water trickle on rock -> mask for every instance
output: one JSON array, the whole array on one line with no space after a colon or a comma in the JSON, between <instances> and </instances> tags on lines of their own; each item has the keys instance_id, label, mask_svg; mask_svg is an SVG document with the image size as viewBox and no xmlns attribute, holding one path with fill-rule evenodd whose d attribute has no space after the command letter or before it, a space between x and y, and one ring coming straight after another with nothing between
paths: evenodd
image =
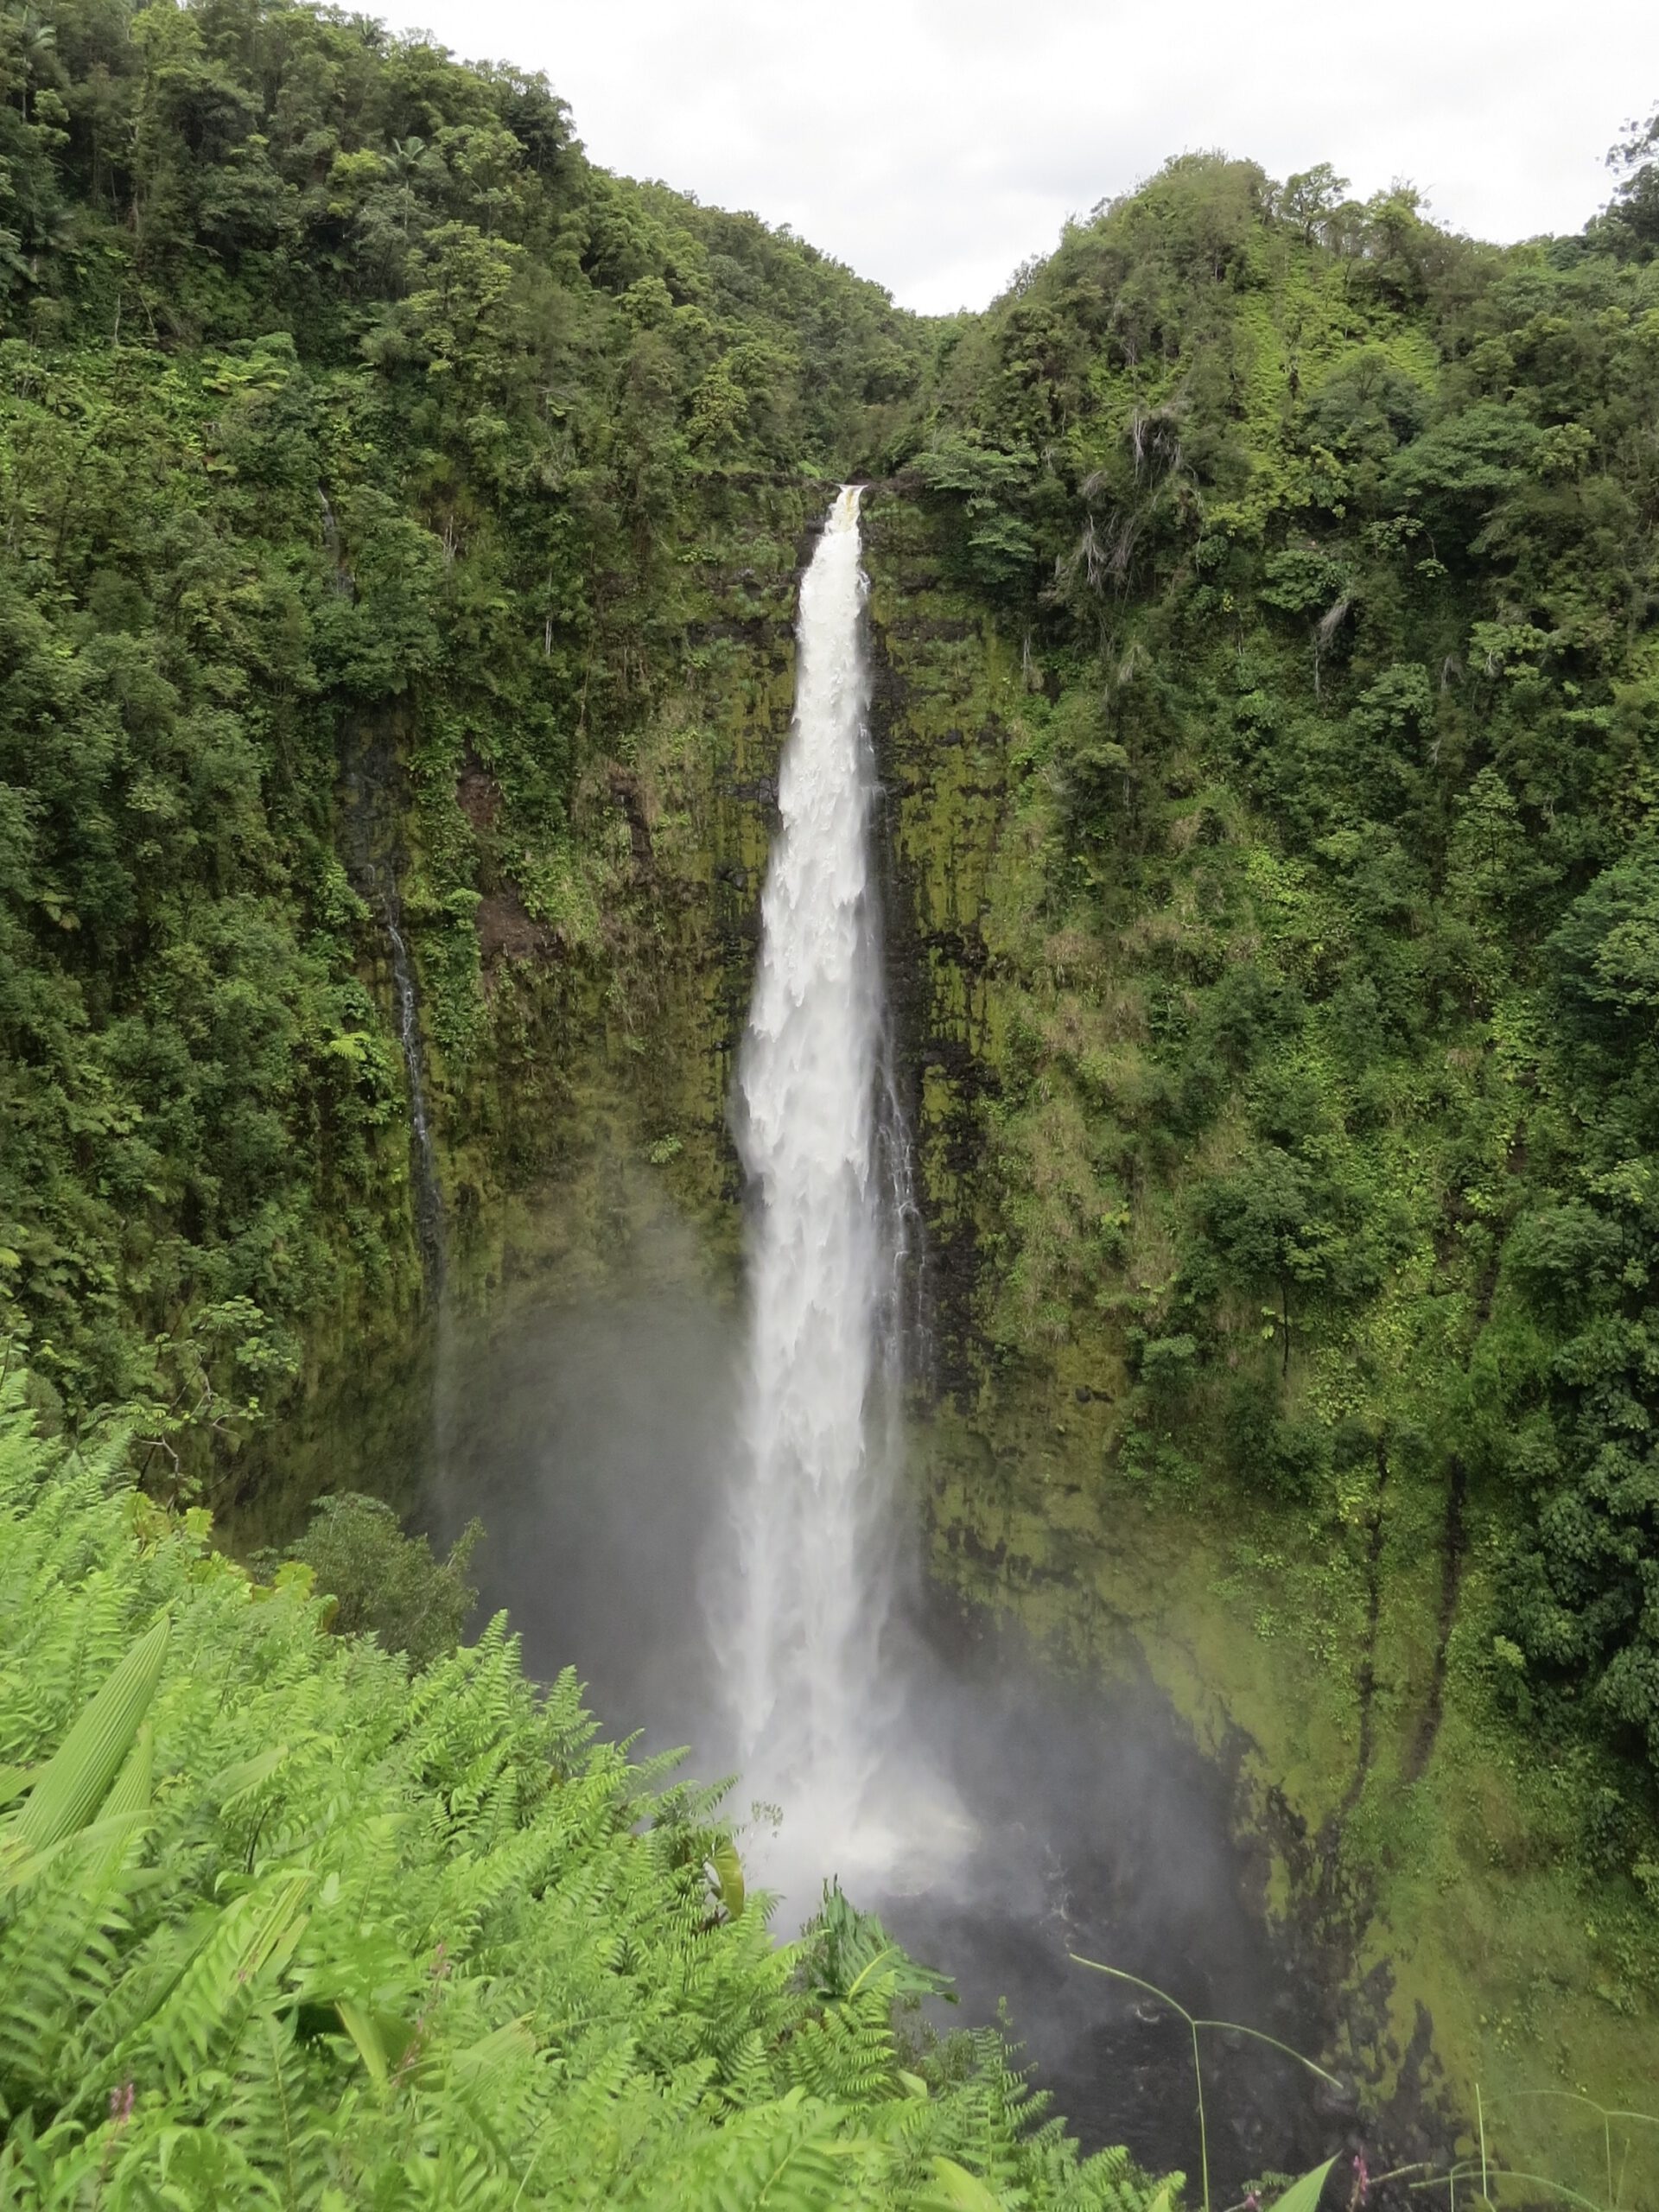
<instances>
[{"instance_id":1,"label":"water trickle on rock","mask_svg":"<svg viewBox=\"0 0 1659 2212\"><path fill-rule=\"evenodd\" d=\"M426 1092L417 992L413 963L403 930L401 897L396 874L388 867L382 911L390 949L400 1042L407 1075L416 1230L428 1295L436 1304L442 1304L445 1284L445 1249L442 1195Z\"/></svg>"}]
</instances>

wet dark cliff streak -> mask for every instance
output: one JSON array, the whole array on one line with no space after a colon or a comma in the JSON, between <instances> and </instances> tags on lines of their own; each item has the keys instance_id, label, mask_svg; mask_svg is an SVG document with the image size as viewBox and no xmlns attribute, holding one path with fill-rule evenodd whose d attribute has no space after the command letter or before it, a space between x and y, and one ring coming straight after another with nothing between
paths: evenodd
<instances>
[{"instance_id":1,"label":"wet dark cliff streak","mask_svg":"<svg viewBox=\"0 0 1659 2212\"><path fill-rule=\"evenodd\" d=\"M981 1173L984 1150L984 1105L998 1087L988 1046L986 980L990 957L985 935L991 868L1009 791L1006 733L987 701L988 639L944 588L924 519L898 495L877 490L866 502L867 565L871 575L872 732L880 785L880 858L885 926L886 980L900 1098L918 1144L926 1236L921 1302L930 1357L925 1381L932 1393L970 1404L983 1376L984 1347L975 1318L982 1263Z\"/></svg>"}]
</instances>

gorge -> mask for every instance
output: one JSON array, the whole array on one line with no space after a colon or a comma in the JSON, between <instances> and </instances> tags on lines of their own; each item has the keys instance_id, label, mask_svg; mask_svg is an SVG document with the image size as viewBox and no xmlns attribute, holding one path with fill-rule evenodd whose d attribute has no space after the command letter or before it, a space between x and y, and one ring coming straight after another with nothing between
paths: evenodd
<instances>
[{"instance_id":1,"label":"gorge","mask_svg":"<svg viewBox=\"0 0 1659 2212\"><path fill-rule=\"evenodd\" d=\"M594 168L549 87L322 11L233 0L162 11L80 1L3 49L5 553L0 567L0 1294L3 1776L0 1993L0 2174L20 2203L145 2202L165 2141L184 2202L751 2202L785 2169L802 2202L1157 2204L1111 2144L1217 2202L1332 2156L1417 2170L1378 2185L1649 2201L1659 1971L1650 1432L1658 311L1651 131L1586 233L1499 250L1437 230L1413 198L1190 155L1078 224L982 315L923 321L790 236ZM1152 1981L1207 2020L1208 2171L1179 2020L1071 1962L1073 1951ZM998 1996L1094 2159L1034 2128L991 2022ZM760 1923L772 1851L793 1925L845 1882L790 1953ZM108 1681L118 1763L92 1767L73 1722ZM739 1774L724 1809L652 1759L690 1741L692 1775ZM468 1577L524 1638L458 1628ZM569 1666L639 1763L590 1739ZM955 2016L884 1931L960 1985ZM1336 2088L1237 2032L1253 2027L1317 2061Z\"/></svg>"}]
</instances>

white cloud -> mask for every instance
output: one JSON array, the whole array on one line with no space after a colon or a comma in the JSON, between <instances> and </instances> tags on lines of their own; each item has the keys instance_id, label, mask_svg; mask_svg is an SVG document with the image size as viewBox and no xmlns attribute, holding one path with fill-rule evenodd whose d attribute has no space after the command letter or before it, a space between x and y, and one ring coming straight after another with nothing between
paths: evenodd
<instances>
[{"instance_id":1,"label":"white cloud","mask_svg":"<svg viewBox=\"0 0 1659 2212\"><path fill-rule=\"evenodd\" d=\"M1281 175L1329 159L1363 194L1404 176L1427 193L1440 221L1496 240L1578 227L1608 194L1602 155L1626 118L1659 101L1659 11L1649 0L1585 0L1567 16L1546 0L1395 0L1387 9L1342 0L1198 0L1162 11L1119 0L836 0L810 10L747 0L608 0L605 6L532 5L530 0L394 0L387 17L398 29L421 24L459 53L545 69L595 160L785 223L922 310L983 305L1024 257L1051 247L1065 218L1133 185L1174 151L1217 145Z\"/></svg>"}]
</instances>

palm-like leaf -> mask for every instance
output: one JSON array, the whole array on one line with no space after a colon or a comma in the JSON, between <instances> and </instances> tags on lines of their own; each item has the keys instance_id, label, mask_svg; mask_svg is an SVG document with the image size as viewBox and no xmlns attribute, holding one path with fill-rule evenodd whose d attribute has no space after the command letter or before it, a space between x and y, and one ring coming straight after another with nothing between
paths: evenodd
<instances>
[{"instance_id":1,"label":"palm-like leaf","mask_svg":"<svg viewBox=\"0 0 1659 2212\"><path fill-rule=\"evenodd\" d=\"M132 1648L79 1718L35 1783L9 1836L28 1853L46 1849L85 1824L99 1803L130 1751L161 1676L171 1627L165 1615Z\"/></svg>"}]
</instances>

